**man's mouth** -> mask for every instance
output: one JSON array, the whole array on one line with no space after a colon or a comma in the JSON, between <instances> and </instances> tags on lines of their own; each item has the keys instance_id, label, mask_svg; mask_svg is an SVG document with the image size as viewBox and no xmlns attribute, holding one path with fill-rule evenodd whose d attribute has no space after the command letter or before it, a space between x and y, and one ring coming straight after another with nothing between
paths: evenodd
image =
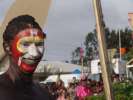
<instances>
[{"instance_id":1,"label":"man's mouth","mask_svg":"<svg viewBox=\"0 0 133 100\"><path fill-rule=\"evenodd\" d=\"M27 64L37 64L40 60L40 58L35 59L37 58L23 58L22 61Z\"/></svg>"}]
</instances>

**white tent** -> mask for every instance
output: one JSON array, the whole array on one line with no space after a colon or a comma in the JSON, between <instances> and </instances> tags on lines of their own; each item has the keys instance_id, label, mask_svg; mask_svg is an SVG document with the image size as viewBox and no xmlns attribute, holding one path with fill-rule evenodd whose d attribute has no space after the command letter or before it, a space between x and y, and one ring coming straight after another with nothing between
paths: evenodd
<instances>
[{"instance_id":1,"label":"white tent","mask_svg":"<svg viewBox=\"0 0 133 100\"><path fill-rule=\"evenodd\" d=\"M126 61L121 59L112 59L113 67L115 73L120 75L125 74L126 74Z\"/></svg>"},{"instance_id":2,"label":"white tent","mask_svg":"<svg viewBox=\"0 0 133 100\"><path fill-rule=\"evenodd\" d=\"M91 63L91 74L97 74L101 73L101 71L100 60L98 59L94 60L92 60Z\"/></svg>"},{"instance_id":3,"label":"white tent","mask_svg":"<svg viewBox=\"0 0 133 100\"><path fill-rule=\"evenodd\" d=\"M80 74L62 74L61 73L60 78L64 83L65 87L67 87L69 82L72 82L73 77L74 77L79 80L80 78ZM40 83L44 83L45 84L49 82L56 82L58 79L58 75L52 75L48 76L49 77L45 80L40 82Z\"/></svg>"},{"instance_id":4,"label":"white tent","mask_svg":"<svg viewBox=\"0 0 133 100\"><path fill-rule=\"evenodd\" d=\"M112 67L109 69L115 70L113 71L117 74L126 74L126 61L118 59L112 59L112 63L110 67ZM97 74L101 73L101 69L100 60L98 59L94 60L92 60L91 63L91 73L93 74Z\"/></svg>"},{"instance_id":5,"label":"white tent","mask_svg":"<svg viewBox=\"0 0 133 100\"><path fill-rule=\"evenodd\" d=\"M77 73L81 72L82 68L83 67L80 65L73 64L61 62L59 61L41 61L40 64L39 63L37 70L36 68L36 72L45 72L43 71L47 72L58 73L56 72L65 73L76 73L77 71ZM83 68L86 70L84 71L88 71L86 69L88 68L84 67Z\"/></svg>"},{"instance_id":6,"label":"white tent","mask_svg":"<svg viewBox=\"0 0 133 100\"><path fill-rule=\"evenodd\" d=\"M128 78L132 78L133 80L133 59L131 59L131 60L127 62L126 67L127 76Z\"/></svg>"}]
</instances>

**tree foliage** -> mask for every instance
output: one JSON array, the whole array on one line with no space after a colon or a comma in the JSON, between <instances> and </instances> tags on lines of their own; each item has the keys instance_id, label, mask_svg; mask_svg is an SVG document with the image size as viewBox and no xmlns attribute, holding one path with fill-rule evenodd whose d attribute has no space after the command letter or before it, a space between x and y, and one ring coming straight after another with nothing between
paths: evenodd
<instances>
[{"instance_id":1,"label":"tree foliage","mask_svg":"<svg viewBox=\"0 0 133 100\"><path fill-rule=\"evenodd\" d=\"M130 48L128 52L123 56L123 59L127 61L131 60L133 57L133 48Z\"/></svg>"},{"instance_id":2,"label":"tree foliage","mask_svg":"<svg viewBox=\"0 0 133 100\"><path fill-rule=\"evenodd\" d=\"M72 53L72 58L71 62L75 64L80 64L80 47L77 47Z\"/></svg>"},{"instance_id":3,"label":"tree foliage","mask_svg":"<svg viewBox=\"0 0 133 100\"><path fill-rule=\"evenodd\" d=\"M113 91L115 100L133 100L133 84L132 83L122 82L120 83L114 83L113 86ZM90 96L86 97L85 100L106 100L105 94L103 91L103 94Z\"/></svg>"},{"instance_id":4,"label":"tree foliage","mask_svg":"<svg viewBox=\"0 0 133 100\"><path fill-rule=\"evenodd\" d=\"M106 45L107 49L111 49L115 48L119 50L119 36L121 39L121 47L127 48L131 48L133 44L132 36L132 32L131 30L127 28L118 30L110 30L109 28L105 27L105 35ZM84 60L84 64L87 65L87 61L93 59L98 58L98 43L96 33L97 35L96 29L92 30L94 31L88 33L85 38L84 44L85 48L84 52L85 51L84 55L85 53ZM72 56L73 60L72 61L76 58L78 57L76 56L79 56L80 51L78 51L80 47L78 47L73 51ZM129 54L125 56L125 60L127 57L128 59L132 57L128 57L130 56L130 52ZM77 59L76 59L77 61L77 62L81 60Z\"/></svg>"}]
</instances>

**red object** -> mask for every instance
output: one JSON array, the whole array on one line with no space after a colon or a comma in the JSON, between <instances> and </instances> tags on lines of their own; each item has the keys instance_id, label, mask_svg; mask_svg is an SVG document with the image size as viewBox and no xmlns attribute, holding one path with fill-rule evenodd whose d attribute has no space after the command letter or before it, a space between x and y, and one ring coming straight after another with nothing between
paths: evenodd
<instances>
[{"instance_id":1,"label":"red object","mask_svg":"<svg viewBox=\"0 0 133 100\"><path fill-rule=\"evenodd\" d=\"M76 87L76 95L79 99L80 100L85 100L83 99L87 96L89 96L93 94L90 88L86 86L84 86L80 85Z\"/></svg>"},{"instance_id":2,"label":"red object","mask_svg":"<svg viewBox=\"0 0 133 100\"><path fill-rule=\"evenodd\" d=\"M80 59L84 58L83 57L83 55L84 51L82 47L80 47Z\"/></svg>"},{"instance_id":3,"label":"red object","mask_svg":"<svg viewBox=\"0 0 133 100\"><path fill-rule=\"evenodd\" d=\"M122 56L123 55L126 53L126 48L121 48L119 49Z\"/></svg>"},{"instance_id":4,"label":"red object","mask_svg":"<svg viewBox=\"0 0 133 100\"><path fill-rule=\"evenodd\" d=\"M26 36L31 36L32 35L39 36L41 38L45 38L45 36L42 32L38 30L38 32L36 34L32 33L31 32L32 29L28 28L30 29L25 29L24 31L20 31L14 38L14 39L11 44L11 48L12 56L15 64L16 63L18 65L19 58L22 56L23 56L24 53L18 50L17 48L17 44L20 39ZM20 66L19 66L22 71L25 72L29 73L33 73L37 66L37 65L39 62L35 64L29 65L31 64L27 64L23 62L22 62Z\"/></svg>"}]
</instances>

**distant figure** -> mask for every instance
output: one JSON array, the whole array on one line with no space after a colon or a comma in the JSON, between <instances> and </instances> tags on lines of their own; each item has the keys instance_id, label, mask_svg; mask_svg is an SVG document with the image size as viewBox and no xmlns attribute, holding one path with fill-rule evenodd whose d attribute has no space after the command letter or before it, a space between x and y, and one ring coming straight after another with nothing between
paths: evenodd
<instances>
[{"instance_id":1,"label":"distant figure","mask_svg":"<svg viewBox=\"0 0 133 100\"><path fill-rule=\"evenodd\" d=\"M58 100L68 100L67 97L67 90L64 85L64 83L60 78L58 81L57 79L56 85L57 99Z\"/></svg>"},{"instance_id":2,"label":"distant figure","mask_svg":"<svg viewBox=\"0 0 133 100\"><path fill-rule=\"evenodd\" d=\"M46 34L44 33L39 25L32 16L28 15L23 15L16 17L9 22L3 34L3 46L5 51L8 56L9 60L9 64L7 72L6 72L0 76L0 100L54 100L51 96L46 90L42 89L38 82L37 83L33 82L32 77L33 74L37 66L41 59L44 52L44 39L46 38Z\"/></svg>"},{"instance_id":3,"label":"distant figure","mask_svg":"<svg viewBox=\"0 0 133 100\"><path fill-rule=\"evenodd\" d=\"M69 98L69 100L75 100L76 93L75 92L75 86L76 88L74 81L72 80L70 81L69 81L67 89L68 94Z\"/></svg>"},{"instance_id":4,"label":"distant figure","mask_svg":"<svg viewBox=\"0 0 133 100\"><path fill-rule=\"evenodd\" d=\"M89 96L93 94L93 93L90 87L88 87L87 82L87 76L83 74L84 75L81 75L80 81L78 86L76 87L75 92L76 90L76 95L77 99L75 100L84 100L86 96Z\"/></svg>"}]
</instances>

